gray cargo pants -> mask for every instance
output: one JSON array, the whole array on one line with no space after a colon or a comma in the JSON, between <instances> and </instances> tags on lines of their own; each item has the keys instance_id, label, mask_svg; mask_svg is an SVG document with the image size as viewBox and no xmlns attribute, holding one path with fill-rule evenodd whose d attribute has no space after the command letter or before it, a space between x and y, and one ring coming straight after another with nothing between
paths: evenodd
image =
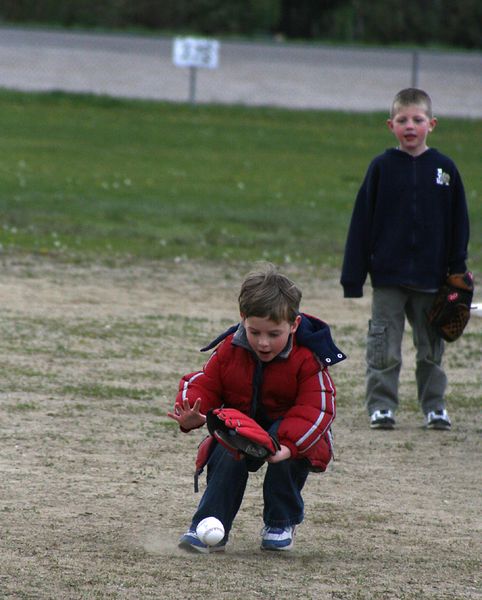
<instances>
[{"instance_id":1,"label":"gray cargo pants","mask_svg":"<svg viewBox=\"0 0 482 600\"><path fill-rule=\"evenodd\" d=\"M373 289L372 308L372 317L369 323L366 354L367 365L366 384L366 405L369 415L378 409L389 409L395 412L398 406L398 394L399 376L402 363L402 341L406 316L412 328L413 340L416 350L416 377L418 400L424 413L445 408L444 394L446 389L447 379L441 365L444 348L444 343L429 324L426 316L435 294L417 291L401 287L381 287Z\"/></svg>"}]
</instances>

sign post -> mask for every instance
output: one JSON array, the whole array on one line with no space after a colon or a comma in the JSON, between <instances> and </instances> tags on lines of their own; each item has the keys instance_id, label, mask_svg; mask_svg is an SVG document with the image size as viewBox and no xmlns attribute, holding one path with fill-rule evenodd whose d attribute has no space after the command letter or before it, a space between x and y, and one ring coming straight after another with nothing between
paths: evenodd
<instances>
[{"instance_id":1,"label":"sign post","mask_svg":"<svg viewBox=\"0 0 482 600\"><path fill-rule=\"evenodd\" d=\"M189 37L178 38L174 38L173 51L173 62L175 66L182 67L189 67L190 72L189 77L189 102L195 105L196 93L196 84L197 68L203 68L214 69L218 67L219 59L219 41L213 40Z\"/></svg>"}]
</instances>

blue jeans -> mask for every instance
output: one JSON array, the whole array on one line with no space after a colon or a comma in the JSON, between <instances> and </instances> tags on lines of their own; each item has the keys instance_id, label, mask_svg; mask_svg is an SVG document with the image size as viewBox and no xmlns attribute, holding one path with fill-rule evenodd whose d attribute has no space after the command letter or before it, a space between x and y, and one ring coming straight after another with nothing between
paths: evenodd
<instances>
[{"instance_id":1,"label":"blue jeans","mask_svg":"<svg viewBox=\"0 0 482 600\"><path fill-rule=\"evenodd\" d=\"M207 486L192 520L191 529L195 530L198 523L207 516L214 516L224 524L227 539L235 517L240 507L245 491L250 471L256 470L265 462L256 464L247 459L236 460L228 450L218 443L211 455L207 464ZM263 484L263 496L264 502L263 519L266 526L283 527L302 523L304 515L304 504L301 493L309 472L309 464L304 460L288 459L274 464L268 463ZM274 433L279 425L279 420L269 429L270 433Z\"/></svg>"}]
</instances>

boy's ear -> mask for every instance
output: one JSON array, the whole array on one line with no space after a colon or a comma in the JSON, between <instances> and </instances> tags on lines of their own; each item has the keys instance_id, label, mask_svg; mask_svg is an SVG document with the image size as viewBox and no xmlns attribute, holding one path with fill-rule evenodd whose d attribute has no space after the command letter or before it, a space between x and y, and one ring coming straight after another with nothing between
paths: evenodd
<instances>
[{"instance_id":1,"label":"boy's ear","mask_svg":"<svg viewBox=\"0 0 482 600\"><path fill-rule=\"evenodd\" d=\"M295 319L294 323L291 326L290 334L291 333L295 333L301 321L301 315L298 315Z\"/></svg>"},{"instance_id":2,"label":"boy's ear","mask_svg":"<svg viewBox=\"0 0 482 600\"><path fill-rule=\"evenodd\" d=\"M432 132L435 127L436 127L437 123L437 118L433 117L434 118L430 119L429 126L429 132Z\"/></svg>"},{"instance_id":3,"label":"boy's ear","mask_svg":"<svg viewBox=\"0 0 482 600\"><path fill-rule=\"evenodd\" d=\"M386 123L388 128L392 131L393 129L393 123L392 119L387 119Z\"/></svg>"}]
</instances>

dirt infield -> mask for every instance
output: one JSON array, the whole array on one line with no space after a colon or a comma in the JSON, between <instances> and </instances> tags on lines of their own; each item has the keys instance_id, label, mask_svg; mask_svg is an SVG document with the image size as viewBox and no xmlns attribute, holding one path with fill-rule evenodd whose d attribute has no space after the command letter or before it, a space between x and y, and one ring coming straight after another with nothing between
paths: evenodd
<instances>
[{"instance_id":1,"label":"dirt infield","mask_svg":"<svg viewBox=\"0 0 482 600\"><path fill-rule=\"evenodd\" d=\"M363 406L363 351L369 299L344 301L335 274L287 269L304 290L303 309L320 316L332 325L334 339L350 358L330 371L338 388L338 414L335 422L336 460L325 475L311 475L305 488L306 520L299 528L294 552L266 555L259 548L262 508L260 472L252 476L225 555L194 556L181 553L176 544L200 498L193 493L193 458L203 431L182 435L164 413L170 408L180 375L201 365L205 357L196 350L236 318L236 299L240 278L246 270L239 266L173 263L112 268L72 266L30 258L4 261L0 283L1 312L0 497L0 598L24 599L249 599L275 600L294 599L481 599L480 584L480 425L477 421L481 397L480 351L482 335L482 319L473 318L464 337L447 349L445 361L450 383L449 407L454 423L452 432L427 432L414 398L413 355L407 331L397 430L390 432L370 432Z\"/></svg>"}]
</instances>

